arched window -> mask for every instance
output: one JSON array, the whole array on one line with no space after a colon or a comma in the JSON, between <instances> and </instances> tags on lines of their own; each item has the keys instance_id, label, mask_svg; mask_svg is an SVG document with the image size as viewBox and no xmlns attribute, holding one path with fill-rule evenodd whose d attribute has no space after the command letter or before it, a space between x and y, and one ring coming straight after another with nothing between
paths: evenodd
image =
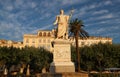
<instances>
[{"instance_id":1,"label":"arched window","mask_svg":"<svg viewBox=\"0 0 120 77\"><path fill-rule=\"evenodd\" d=\"M40 31L39 36L42 36L42 32L41 33Z\"/></svg>"},{"instance_id":2,"label":"arched window","mask_svg":"<svg viewBox=\"0 0 120 77\"><path fill-rule=\"evenodd\" d=\"M48 37L51 36L49 31L48 36Z\"/></svg>"},{"instance_id":3,"label":"arched window","mask_svg":"<svg viewBox=\"0 0 120 77\"><path fill-rule=\"evenodd\" d=\"M46 32L45 33L44 31L43 36L46 36Z\"/></svg>"},{"instance_id":4,"label":"arched window","mask_svg":"<svg viewBox=\"0 0 120 77\"><path fill-rule=\"evenodd\" d=\"M26 39L26 43L29 43L29 39Z\"/></svg>"}]
</instances>

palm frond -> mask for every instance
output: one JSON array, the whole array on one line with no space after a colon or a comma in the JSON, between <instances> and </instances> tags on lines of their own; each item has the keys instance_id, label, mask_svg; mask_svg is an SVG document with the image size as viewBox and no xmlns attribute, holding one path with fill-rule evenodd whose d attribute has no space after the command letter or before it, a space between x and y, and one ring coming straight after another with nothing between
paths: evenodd
<instances>
[{"instance_id":1,"label":"palm frond","mask_svg":"<svg viewBox=\"0 0 120 77\"><path fill-rule=\"evenodd\" d=\"M78 20L77 18L75 19L70 21L69 27L70 37L72 34L72 38L74 34L75 37L76 32L79 32L79 36L83 38L85 37L85 38L89 37L89 34L81 27L84 27L83 22L82 20Z\"/></svg>"}]
</instances>

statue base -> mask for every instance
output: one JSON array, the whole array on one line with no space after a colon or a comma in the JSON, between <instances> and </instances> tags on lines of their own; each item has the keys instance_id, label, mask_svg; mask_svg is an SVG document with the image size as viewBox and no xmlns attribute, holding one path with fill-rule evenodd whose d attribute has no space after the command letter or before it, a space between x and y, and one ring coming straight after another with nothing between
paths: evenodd
<instances>
[{"instance_id":1,"label":"statue base","mask_svg":"<svg viewBox=\"0 0 120 77\"><path fill-rule=\"evenodd\" d=\"M71 62L53 62L55 63L51 63L50 68L50 72L52 73L56 73L69 72L75 72L75 68L73 63Z\"/></svg>"},{"instance_id":2,"label":"statue base","mask_svg":"<svg viewBox=\"0 0 120 77\"><path fill-rule=\"evenodd\" d=\"M78 72L80 73L76 72L64 72L62 73L44 73L36 74L36 77L89 77L88 74L89 73L83 72Z\"/></svg>"},{"instance_id":3,"label":"statue base","mask_svg":"<svg viewBox=\"0 0 120 77\"><path fill-rule=\"evenodd\" d=\"M75 72L75 67L73 62L71 62L71 42L69 40L57 39L53 41L54 50L53 55L53 61L50 66L50 71L51 73L55 73L70 72Z\"/></svg>"}]
</instances>

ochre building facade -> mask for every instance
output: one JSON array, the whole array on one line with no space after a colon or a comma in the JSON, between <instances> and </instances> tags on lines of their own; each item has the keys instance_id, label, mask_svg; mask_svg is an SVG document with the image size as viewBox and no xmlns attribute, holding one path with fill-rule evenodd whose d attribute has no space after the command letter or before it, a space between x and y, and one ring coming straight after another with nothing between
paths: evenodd
<instances>
[{"instance_id":1,"label":"ochre building facade","mask_svg":"<svg viewBox=\"0 0 120 77\"><path fill-rule=\"evenodd\" d=\"M9 40L0 40L0 46L4 46L11 47L12 46L18 48L22 48L27 46L30 47L34 47L38 48L42 47L48 50L53 51L53 48L51 42L55 39L54 35L54 31L52 30L53 31L45 30L40 30L36 33L38 34L24 34L23 37L23 42L16 42ZM104 43L108 43L106 42L112 43L112 38L104 37L91 37L87 38L81 39L79 37L79 46L82 47L80 46L85 46L85 45L89 46L93 44L98 44L99 42ZM71 41L73 46L75 46L75 41L72 37L67 40Z\"/></svg>"}]
</instances>

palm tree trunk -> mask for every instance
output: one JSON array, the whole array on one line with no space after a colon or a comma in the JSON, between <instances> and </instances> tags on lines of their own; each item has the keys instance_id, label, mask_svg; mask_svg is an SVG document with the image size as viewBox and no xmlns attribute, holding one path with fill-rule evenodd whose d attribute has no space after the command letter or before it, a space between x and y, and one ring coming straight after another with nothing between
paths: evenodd
<instances>
[{"instance_id":1,"label":"palm tree trunk","mask_svg":"<svg viewBox=\"0 0 120 77\"><path fill-rule=\"evenodd\" d=\"M78 72L80 72L80 56L79 49L78 38L79 34L78 36L78 32L76 32L75 40L76 44L76 57L78 68Z\"/></svg>"}]
</instances>

